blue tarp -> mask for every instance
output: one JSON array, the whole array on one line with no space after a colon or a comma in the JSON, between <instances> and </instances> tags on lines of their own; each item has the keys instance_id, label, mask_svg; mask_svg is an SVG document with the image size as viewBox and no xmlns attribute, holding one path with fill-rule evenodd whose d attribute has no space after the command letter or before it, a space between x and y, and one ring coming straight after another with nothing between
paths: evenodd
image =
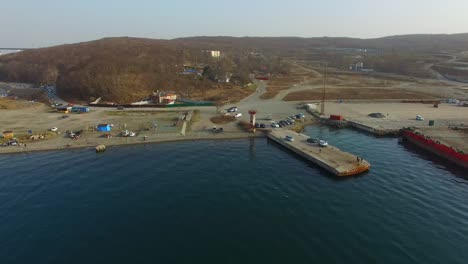
<instances>
[{"instance_id":1,"label":"blue tarp","mask_svg":"<svg viewBox=\"0 0 468 264\"><path fill-rule=\"evenodd\" d=\"M111 131L111 126L108 124L102 124L97 126L97 130L103 132L107 132Z\"/></svg>"}]
</instances>

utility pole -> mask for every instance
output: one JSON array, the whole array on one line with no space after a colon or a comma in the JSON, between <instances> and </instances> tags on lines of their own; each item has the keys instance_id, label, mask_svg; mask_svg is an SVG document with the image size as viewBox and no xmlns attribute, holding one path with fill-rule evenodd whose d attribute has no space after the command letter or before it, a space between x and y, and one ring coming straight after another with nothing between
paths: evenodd
<instances>
[{"instance_id":1,"label":"utility pole","mask_svg":"<svg viewBox=\"0 0 468 264\"><path fill-rule=\"evenodd\" d=\"M325 102L326 86L327 68L327 63L324 64L323 82L322 98L321 103L321 113L319 114L324 115L325 113Z\"/></svg>"}]
</instances>

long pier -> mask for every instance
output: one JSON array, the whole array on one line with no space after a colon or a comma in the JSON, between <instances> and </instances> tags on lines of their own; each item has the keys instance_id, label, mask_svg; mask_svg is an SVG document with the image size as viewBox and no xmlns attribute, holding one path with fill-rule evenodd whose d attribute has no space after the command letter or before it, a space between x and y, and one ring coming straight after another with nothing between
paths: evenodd
<instances>
[{"instance_id":1,"label":"long pier","mask_svg":"<svg viewBox=\"0 0 468 264\"><path fill-rule=\"evenodd\" d=\"M290 130L274 129L267 133L268 138L308 160L337 176L353 176L369 170L371 165L367 160L357 160L357 156L341 150L333 146L329 145L326 147L321 147L316 143L311 143L307 142L308 136ZM291 136L295 141L288 141L284 138L287 136Z\"/></svg>"}]
</instances>

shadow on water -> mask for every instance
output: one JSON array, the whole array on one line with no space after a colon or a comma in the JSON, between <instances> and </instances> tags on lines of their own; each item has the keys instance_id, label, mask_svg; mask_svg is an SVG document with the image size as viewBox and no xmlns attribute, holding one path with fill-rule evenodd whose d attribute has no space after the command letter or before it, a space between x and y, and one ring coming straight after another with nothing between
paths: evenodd
<instances>
[{"instance_id":1,"label":"shadow on water","mask_svg":"<svg viewBox=\"0 0 468 264\"><path fill-rule=\"evenodd\" d=\"M353 176L349 176L343 177L337 176L324 169L298 154L282 146L273 140L267 139L267 144L272 146L282 151L290 154L302 161L306 163L308 167L318 170L319 174L323 176L324 176L333 181L339 182L353 180L366 176L369 172L369 171L364 172Z\"/></svg>"},{"instance_id":2,"label":"shadow on water","mask_svg":"<svg viewBox=\"0 0 468 264\"><path fill-rule=\"evenodd\" d=\"M255 160L256 158L256 151L255 142L256 142L255 138L249 138L249 159L251 160Z\"/></svg>"},{"instance_id":3,"label":"shadow on water","mask_svg":"<svg viewBox=\"0 0 468 264\"><path fill-rule=\"evenodd\" d=\"M447 160L429 152L422 149L414 145L409 142L405 142L400 139L399 144L404 146L407 151L425 160L427 160L434 164L438 167L443 167L443 169L448 171L457 177L463 179L468 185L468 175L466 171L461 167Z\"/></svg>"},{"instance_id":4,"label":"shadow on water","mask_svg":"<svg viewBox=\"0 0 468 264\"><path fill-rule=\"evenodd\" d=\"M322 124L320 124L314 125L320 129L318 137L323 132L320 130L329 131L324 133L327 134L332 134L333 132L345 130L351 130L365 135L376 139L387 138L399 138L400 136L398 133L396 134L379 135L374 133L369 132L364 130L353 127L345 127L341 128L337 127L329 126Z\"/></svg>"}]
</instances>

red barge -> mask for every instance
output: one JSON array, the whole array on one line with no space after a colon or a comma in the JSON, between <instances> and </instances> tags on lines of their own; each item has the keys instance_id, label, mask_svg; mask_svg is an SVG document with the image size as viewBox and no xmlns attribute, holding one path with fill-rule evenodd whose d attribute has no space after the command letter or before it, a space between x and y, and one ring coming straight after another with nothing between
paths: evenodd
<instances>
[{"instance_id":1,"label":"red barge","mask_svg":"<svg viewBox=\"0 0 468 264\"><path fill-rule=\"evenodd\" d=\"M404 131L402 135L403 139L415 145L436 155L456 164L464 168L468 169L468 155L452 147L447 146L440 142L432 139L417 132L411 131Z\"/></svg>"}]
</instances>

